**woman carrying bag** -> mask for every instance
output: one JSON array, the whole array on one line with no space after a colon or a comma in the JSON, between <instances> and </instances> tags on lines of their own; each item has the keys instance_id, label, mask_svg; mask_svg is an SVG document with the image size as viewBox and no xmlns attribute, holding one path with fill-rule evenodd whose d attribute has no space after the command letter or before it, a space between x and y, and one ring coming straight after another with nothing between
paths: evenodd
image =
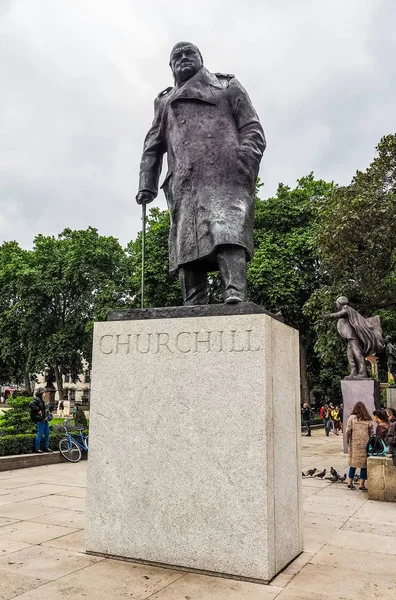
<instances>
[{"instance_id":1,"label":"woman carrying bag","mask_svg":"<svg viewBox=\"0 0 396 600\"><path fill-rule=\"evenodd\" d=\"M346 432L346 438L349 448L349 455L348 460L350 468L349 470L348 489L355 489L353 482L355 474L357 468L360 468L360 477L359 490L364 491L368 490L364 485L367 478L367 444L373 434L373 424L372 419L364 404L359 401L355 405L351 414L348 420Z\"/></svg>"}]
</instances>

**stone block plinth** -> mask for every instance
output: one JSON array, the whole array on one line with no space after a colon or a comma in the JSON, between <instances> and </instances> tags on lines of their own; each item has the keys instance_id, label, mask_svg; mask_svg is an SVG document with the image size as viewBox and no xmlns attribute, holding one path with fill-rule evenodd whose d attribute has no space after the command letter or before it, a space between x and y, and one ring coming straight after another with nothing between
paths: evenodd
<instances>
[{"instance_id":1,"label":"stone block plinth","mask_svg":"<svg viewBox=\"0 0 396 600\"><path fill-rule=\"evenodd\" d=\"M341 381L341 385L343 402L343 421L344 425L343 430L343 441L344 453L348 454L348 446L346 440L346 427L348 420L355 405L359 401L363 402L371 415L375 409L379 409L381 407L380 400L380 386L379 382L369 378L365 379L345 379Z\"/></svg>"},{"instance_id":2,"label":"stone block plinth","mask_svg":"<svg viewBox=\"0 0 396 600\"><path fill-rule=\"evenodd\" d=\"M300 449L299 346L298 333L255 305L247 303L236 307L215 306L135 311L111 314L115 320L95 324L94 335L90 416L90 439L86 525L86 550L91 553L147 563L267 583L303 550Z\"/></svg>"},{"instance_id":3,"label":"stone block plinth","mask_svg":"<svg viewBox=\"0 0 396 600\"><path fill-rule=\"evenodd\" d=\"M392 502L396 502L396 466L394 466L392 458L388 456L389 457L368 457L368 498L372 500L378 500Z\"/></svg>"},{"instance_id":4,"label":"stone block plinth","mask_svg":"<svg viewBox=\"0 0 396 600\"><path fill-rule=\"evenodd\" d=\"M392 408L396 410L396 387L389 387L386 389L387 405L388 408Z\"/></svg>"}]
</instances>

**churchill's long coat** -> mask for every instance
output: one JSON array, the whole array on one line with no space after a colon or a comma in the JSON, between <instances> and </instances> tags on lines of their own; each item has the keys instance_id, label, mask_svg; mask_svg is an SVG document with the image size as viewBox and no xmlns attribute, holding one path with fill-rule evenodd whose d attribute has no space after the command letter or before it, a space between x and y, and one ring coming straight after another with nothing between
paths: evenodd
<instances>
[{"instance_id":1,"label":"churchill's long coat","mask_svg":"<svg viewBox=\"0 0 396 600\"><path fill-rule=\"evenodd\" d=\"M359 468L367 468L367 451L366 449L368 441L373 434L373 421L362 421L358 419L356 415L351 415L348 420L346 432L346 437L349 448L349 466Z\"/></svg>"},{"instance_id":2,"label":"churchill's long coat","mask_svg":"<svg viewBox=\"0 0 396 600\"><path fill-rule=\"evenodd\" d=\"M213 74L202 68L181 87L169 88L159 95L155 101L155 113L152 126L146 137L141 163L139 191L148 190L157 195L163 156L167 152L168 170L162 187L166 197L171 216L171 225L169 239L169 269L174 272L181 265L210 256L217 245L228 244L238 245L244 247L249 260L253 254L253 226L255 185L261 158L265 148L265 137L257 115L247 93L234 76L230 75Z\"/></svg>"}]
</instances>

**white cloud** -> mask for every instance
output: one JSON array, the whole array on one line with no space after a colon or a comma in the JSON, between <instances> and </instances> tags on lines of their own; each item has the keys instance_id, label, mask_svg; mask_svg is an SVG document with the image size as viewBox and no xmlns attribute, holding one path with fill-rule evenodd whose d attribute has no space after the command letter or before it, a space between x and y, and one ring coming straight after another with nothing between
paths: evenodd
<instances>
[{"instance_id":1,"label":"white cloud","mask_svg":"<svg viewBox=\"0 0 396 600\"><path fill-rule=\"evenodd\" d=\"M383 135L395 131L395 44L396 7L393 0L335 0L331 2L283 0L202 0L198 3L114 0L0 0L0 33L2 41L0 116L0 241L15 238L26 247L37 233L58 234L64 227L81 228L96 226L101 233L118 236L123 244L135 236L140 227L140 208L134 203L143 138L152 120L153 101L158 92L172 83L168 63L170 50L175 42L186 38L199 45L209 70L235 73L251 95L269 140L261 171L266 196L275 192L279 180L292 186L296 179L314 170L316 176L347 183L357 168L364 168L372 158L377 141ZM163 196L156 201L165 207Z\"/></svg>"}]
</instances>

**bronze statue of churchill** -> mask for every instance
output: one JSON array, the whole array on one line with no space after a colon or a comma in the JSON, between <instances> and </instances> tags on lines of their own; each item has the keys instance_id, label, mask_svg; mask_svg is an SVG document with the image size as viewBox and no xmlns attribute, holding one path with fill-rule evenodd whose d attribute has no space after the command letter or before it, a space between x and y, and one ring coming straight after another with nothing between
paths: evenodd
<instances>
[{"instance_id":1,"label":"bronze statue of churchill","mask_svg":"<svg viewBox=\"0 0 396 600\"><path fill-rule=\"evenodd\" d=\"M180 42L172 50L170 59L175 85L159 94L154 103L154 120L145 140L141 163L139 189L136 199L139 204L151 202L157 196L163 156L167 152L168 170L162 185L170 211L171 221L169 240L169 267L171 272L179 273L184 304L189 305L207 303L207 271L219 270L224 284L224 301L229 304L246 300L246 264L253 256L253 229L255 186L261 160L266 144L264 133L255 110L246 91L233 75L209 72L204 66L201 54L196 46L188 42Z\"/></svg>"}]
</instances>

